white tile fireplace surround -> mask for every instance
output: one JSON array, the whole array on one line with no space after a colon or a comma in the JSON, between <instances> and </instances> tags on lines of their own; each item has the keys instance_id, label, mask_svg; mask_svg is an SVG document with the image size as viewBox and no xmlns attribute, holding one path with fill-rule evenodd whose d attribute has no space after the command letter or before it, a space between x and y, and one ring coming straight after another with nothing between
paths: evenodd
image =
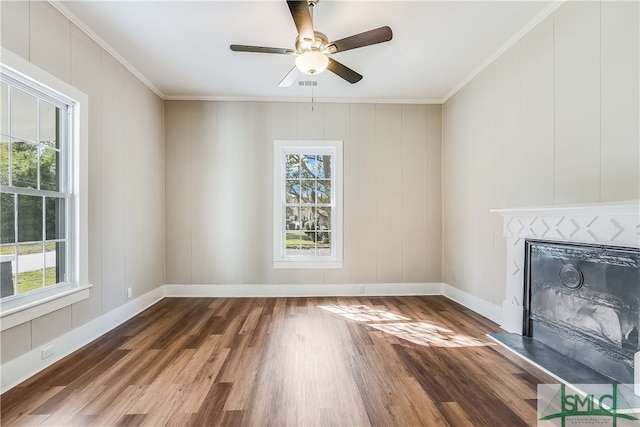
<instances>
[{"instance_id":1,"label":"white tile fireplace surround","mask_svg":"<svg viewBox=\"0 0 640 427\"><path fill-rule=\"evenodd\" d=\"M502 320L501 327L508 332L522 335L524 309L525 239L532 239L571 243L581 243L640 248L640 201L618 203L503 209L491 210L503 216L503 234L506 239L506 297L502 305ZM635 383L640 383L640 370L638 366L640 354L636 354Z\"/></svg>"}]
</instances>

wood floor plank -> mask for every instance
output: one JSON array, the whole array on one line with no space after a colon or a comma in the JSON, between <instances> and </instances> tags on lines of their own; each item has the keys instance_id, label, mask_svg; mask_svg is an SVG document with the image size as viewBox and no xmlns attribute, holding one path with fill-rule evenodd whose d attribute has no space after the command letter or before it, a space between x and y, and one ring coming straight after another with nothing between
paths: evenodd
<instances>
[{"instance_id":1,"label":"wood floor plank","mask_svg":"<svg viewBox=\"0 0 640 427\"><path fill-rule=\"evenodd\" d=\"M194 413L199 411L204 403L207 393L215 383L217 377L230 352L229 348L216 349L199 369L194 379L191 383L178 383L183 385L186 389L186 398L180 410L187 413Z\"/></svg>"},{"instance_id":2,"label":"wood floor plank","mask_svg":"<svg viewBox=\"0 0 640 427\"><path fill-rule=\"evenodd\" d=\"M54 386L52 387L44 386L38 389L37 384L32 383L28 385L20 385L14 388L12 393L6 393L1 396L0 401L0 410L1 420L0 424L4 424L13 425L21 418L29 415L35 409L63 390L65 386ZM29 396L29 399L25 400L24 396ZM43 418L47 418L46 413Z\"/></svg>"},{"instance_id":3,"label":"wood floor plank","mask_svg":"<svg viewBox=\"0 0 640 427\"><path fill-rule=\"evenodd\" d=\"M244 411L238 410L234 410L232 411L224 411L222 416L217 425L221 427L235 427L244 425L243 420L244 415Z\"/></svg>"},{"instance_id":4,"label":"wood floor plank","mask_svg":"<svg viewBox=\"0 0 640 427\"><path fill-rule=\"evenodd\" d=\"M192 415L189 421L189 424L195 426L215 426L223 419L223 408L231 388L231 383L215 383L209 390L204 399L199 411Z\"/></svg>"},{"instance_id":5,"label":"wood floor plank","mask_svg":"<svg viewBox=\"0 0 640 427\"><path fill-rule=\"evenodd\" d=\"M254 347L247 347L244 351L240 364L241 372L236 372L236 377L231 381L232 386L228 398L224 407L224 412L244 411L250 406L255 378L259 374L262 350Z\"/></svg>"},{"instance_id":6,"label":"wood floor plank","mask_svg":"<svg viewBox=\"0 0 640 427\"><path fill-rule=\"evenodd\" d=\"M555 383L554 379L491 341L485 334L499 330L496 324L441 296L359 297L238 298L166 298L100 338L0 396L0 421L1 425L244 426L367 426L371 425L454 426L536 425L536 384Z\"/></svg>"},{"instance_id":7,"label":"wood floor plank","mask_svg":"<svg viewBox=\"0 0 640 427\"><path fill-rule=\"evenodd\" d=\"M436 405L440 408L441 413L452 427L459 426L473 426L475 421L470 418L465 410L463 410L457 402L441 402Z\"/></svg>"},{"instance_id":8,"label":"wood floor plank","mask_svg":"<svg viewBox=\"0 0 640 427\"><path fill-rule=\"evenodd\" d=\"M143 425L145 420L146 416L145 414L126 414L116 421L115 425L119 427L137 427Z\"/></svg>"},{"instance_id":9,"label":"wood floor plank","mask_svg":"<svg viewBox=\"0 0 640 427\"><path fill-rule=\"evenodd\" d=\"M129 385L124 391L120 393L98 414L93 414L94 419L92 425L100 426L101 425L116 425L122 423L131 423L135 421L139 422L145 417L130 417L137 415L144 415L142 414L135 414L130 413L131 407L143 396L145 391L150 386Z\"/></svg>"},{"instance_id":10,"label":"wood floor plank","mask_svg":"<svg viewBox=\"0 0 640 427\"><path fill-rule=\"evenodd\" d=\"M52 409L44 424L53 426L74 424L75 423L85 425L92 423L94 416L81 414L81 412L88 403L92 400L92 396L102 393L106 388L85 387L76 389L70 394L64 394L60 393L60 396L64 396L64 399L55 401L57 402L64 401L65 405L53 405L49 402L49 407Z\"/></svg>"},{"instance_id":11,"label":"wood floor plank","mask_svg":"<svg viewBox=\"0 0 640 427\"><path fill-rule=\"evenodd\" d=\"M46 415L27 415L18 419L17 421L10 424L8 422L7 425L19 427L26 426L46 426L45 422L48 416ZM4 426L4 421L3 424Z\"/></svg>"}]
</instances>

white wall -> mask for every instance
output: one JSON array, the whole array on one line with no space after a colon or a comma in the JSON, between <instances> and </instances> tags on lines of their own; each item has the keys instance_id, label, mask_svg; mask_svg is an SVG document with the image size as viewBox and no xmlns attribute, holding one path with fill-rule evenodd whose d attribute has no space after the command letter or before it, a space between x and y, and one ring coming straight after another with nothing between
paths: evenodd
<instances>
[{"instance_id":1,"label":"white wall","mask_svg":"<svg viewBox=\"0 0 640 427\"><path fill-rule=\"evenodd\" d=\"M489 209L631 200L640 199L639 68L639 2L567 2L537 26L443 105L443 142L444 282L496 305L503 304L505 285L505 243L502 237L502 219L496 214L489 214Z\"/></svg>"},{"instance_id":2,"label":"white wall","mask_svg":"<svg viewBox=\"0 0 640 427\"><path fill-rule=\"evenodd\" d=\"M1 22L1 45L89 95L89 248L82 248L89 254L89 279L93 286L88 299L2 332L1 360L3 364L126 303L126 288L132 287L134 298L164 284L163 151L163 102L118 62L46 1L5 2L0 4Z\"/></svg>"},{"instance_id":3,"label":"white wall","mask_svg":"<svg viewBox=\"0 0 640 427\"><path fill-rule=\"evenodd\" d=\"M311 284L441 282L441 107L424 105L320 104L298 103L169 101L165 103L166 239L166 282L172 284ZM272 265L272 169L273 143L274 139L323 139L344 141L344 267L337 270L273 270Z\"/></svg>"}]
</instances>

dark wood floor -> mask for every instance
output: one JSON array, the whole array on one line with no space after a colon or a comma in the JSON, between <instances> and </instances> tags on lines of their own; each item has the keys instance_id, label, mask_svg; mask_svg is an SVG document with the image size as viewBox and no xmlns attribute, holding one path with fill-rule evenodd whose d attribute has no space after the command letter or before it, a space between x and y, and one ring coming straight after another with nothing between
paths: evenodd
<instances>
[{"instance_id":1,"label":"dark wood floor","mask_svg":"<svg viewBox=\"0 0 640 427\"><path fill-rule=\"evenodd\" d=\"M512 426L536 424L536 384L556 382L490 340L484 334L499 330L495 324L441 296L428 297L184 299L168 298L1 396L1 425L185 425L196 426L221 425L297 426L303 425L396 426Z\"/></svg>"}]
</instances>

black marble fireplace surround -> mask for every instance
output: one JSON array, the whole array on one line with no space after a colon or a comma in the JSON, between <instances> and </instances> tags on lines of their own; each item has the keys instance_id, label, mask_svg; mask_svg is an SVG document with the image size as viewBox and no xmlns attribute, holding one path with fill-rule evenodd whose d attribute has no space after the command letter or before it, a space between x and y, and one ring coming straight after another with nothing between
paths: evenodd
<instances>
[{"instance_id":1,"label":"black marble fireplace surround","mask_svg":"<svg viewBox=\"0 0 640 427\"><path fill-rule=\"evenodd\" d=\"M640 249L581 244L571 244L527 239L525 243L525 284L523 336L526 342L534 346L539 343L578 363L577 366L583 365L619 383L633 383L633 356L640 348Z\"/></svg>"}]
</instances>

